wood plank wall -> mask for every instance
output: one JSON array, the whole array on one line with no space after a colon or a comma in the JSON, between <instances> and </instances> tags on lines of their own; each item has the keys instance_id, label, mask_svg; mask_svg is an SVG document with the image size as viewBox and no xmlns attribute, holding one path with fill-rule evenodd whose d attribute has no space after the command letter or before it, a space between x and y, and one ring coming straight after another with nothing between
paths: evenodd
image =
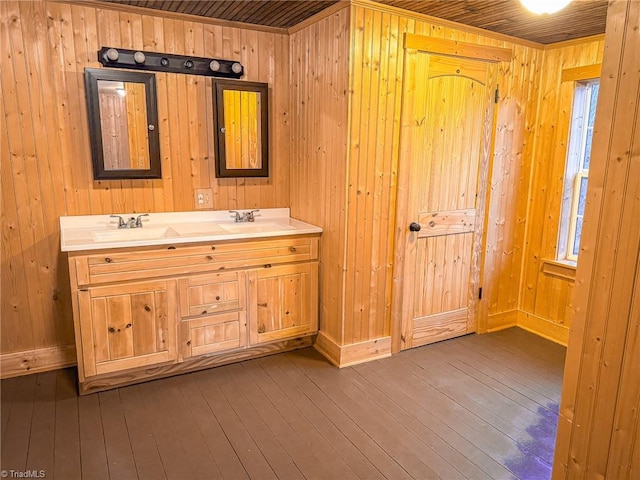
<instances>
[{"instance_id":1,"label":"wood plank wall","mask_svg":"<svg viewBox=\"0 0 640 480\"><path fill-rule=\"evenodd\" d=\"M296 77L317 71L316 58L305 59L305 42L315 42L322 48L321 39L332 35L327 19L292 34L292 89L298 113L304 98L313 99L310 93L321 92L323 100L306 105L305 113L297 116L292 136L302 138L306 146L292 155L292 179L291 206L296 215L306 220L347 230L333 234L331 242L325 230L322 244L331 263L323 266L323 278L321 330L339 345L357 344L390 335L391 286L393 259L400 117L404 61L403 34L409 32L486 45L514 48L513 62L500 66L499 79L501 98L498 107L495 165L491 182L491 199L486 276L496 287L488 289L487 311L503 321L506 311L515 322L528 189L528 175L537 97L537 77L543 50L471 32L442 25L432 19L371 3L360 5L356 2L350 7L349 38L345 45L342 34L333 37L333 48L351 45L348 71L338 64L339 73L349 78L348 114L329 107L337 92L314 79L314 86L297 85ZM345 217L334 223L314 206L330 197L336 211L346 207ZM337 120L341 127L332 131L318 126ZM348 115L348 132L342 125Z\"/></svg>"},{"instance_id":2,"label":"wood plank wall","mask_svg":"<svg viewBox=\"0 0 640 480\"><path fill-rule=\"evenodd\" d=\"M579 41L574 41L552 45L545 48L540 75L540 85L538 113L535 125L535 143L531 168L532 182L527 217L527 229L520 300L519 325L566 345L573 307L571 299L574 285L571 269L565 269L570 277L558 275L556 271L544 267L545 260L555 260L564 180L564 173L568 143L573 93L573 82L560 82L563 69L602 63L604 36L598 36Z\"/></svg>"},{"instance_id":3,"label":"wood plank wall","mask_svg":"<svg viewBox=\"0 0 640 480\"><path fill-rule=\"evenodd\" d=\"M343 314L345 206L345 194L347 147L347 110L349 42L349 10L348 6L291 33L290 39L291 57L290 63L291 111L296 114L291 123L290 197L291 201L291 215L322 227L323 231L320 252L320 307L321 329L335 339L341 338L341 319Z\"/></svg>"},{"instance_id":4,"label":"wood plank wall","mask_svg":"<svg viewBox=\"0 0 640 480\"><path fill-rule=\"evenodd\" d=\"M2 89L2 269L1 354L73 344L68 272L59 252L58 216L65 215L193 210L195 188L212 188L214 209L289 207L289 35L184 20L158 13L141 15L121 9L40 1L1 1L0 10ZM267 179L215 179L213 150L211 80L200 76L156 73L163 176L162 180L110 181L94 182L92 175L83 75L84 67L99 67L96 53L101 45L189 55L217 57L242 61L247 71L245 79L270 83L271 136L270 142L271 176Z\"/></svg>"},{"instance_id":5,"label":"wood plank wall","mask_svg":"<svg viewBox=\"0 0 640 480\"><path fill-rule=\"evenodd\" d=\"M576 276L575 317L571 331L565 370L553 478L557 480L567 478L637 479L640 475L640 249L640 105L640 57L636 48L640 42L640 3L634 0L615 0L609 3L600 93L593 144L593 159L601 159L591 165L580 257Z\"/></svg>"}]
</instances>

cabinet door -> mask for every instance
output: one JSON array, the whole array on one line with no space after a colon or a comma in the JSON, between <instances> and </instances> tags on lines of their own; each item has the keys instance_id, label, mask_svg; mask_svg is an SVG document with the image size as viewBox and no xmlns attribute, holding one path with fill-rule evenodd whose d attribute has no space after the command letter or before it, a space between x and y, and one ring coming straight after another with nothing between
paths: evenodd
<instances>
[{"instance_id":1,"label":"cabinet door","mask_svg":"<svg viewBox=\"0 0 640 480\"><path fill-rule=\"evenodd\" d=\"M176 329L177 307L175 281L151 281L111 286L89 288L78 292L83 363L85 376L114 372L131 368L173 361L177 359Z\"/></svg>"},{"instance_id":2,"label":"cabinet door","mask_svg":"<svg viewBox=\"0 0 640 480\"><path fill-rule=\"evenodd\" d=\"M290 338L316 331L318 323L318 266L317 262L279 266L249 271L250 344L256 344Z\"/></svg>"}]
</instances>

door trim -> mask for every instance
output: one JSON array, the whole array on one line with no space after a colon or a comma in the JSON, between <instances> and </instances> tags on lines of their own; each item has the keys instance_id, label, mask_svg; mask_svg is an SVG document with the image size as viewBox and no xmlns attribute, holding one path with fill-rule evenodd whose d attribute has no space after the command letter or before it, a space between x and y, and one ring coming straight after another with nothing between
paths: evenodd
<instances>
[{"instance_id":1,"label":"door trim","mask_svg":"<svg viewBox=\"0 0 640 480\"><path fill-rule=\"evenodd\" d=\"M510 62L513 55L513 49L474 44L409 33L405 33L404 44L405 50L410 49L431 53L490 62Z\"/></svg>"}]
</instances>

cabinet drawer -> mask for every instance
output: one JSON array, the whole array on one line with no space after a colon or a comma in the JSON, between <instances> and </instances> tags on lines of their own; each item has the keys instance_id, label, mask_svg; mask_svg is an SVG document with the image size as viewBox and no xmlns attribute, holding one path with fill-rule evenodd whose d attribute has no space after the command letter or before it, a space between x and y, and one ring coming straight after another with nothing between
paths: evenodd
<instances>
[{"instance_id":1,"label":"cabinet drawer","mask_svg":"<svg viewBox=\"0 0 640 480\"><path fill-rule=\"evenodd\" d=\"M200 318L181 321L181 328L182 356L184 358L228 350L246 347L246 312L234 312L207 316Z\"/></svg>"},{"instance_id":2,"label":"cabinet drawer","mask_svg":"<svg viewBox=\"0 0 640 480\"><path fill-rule=\"evenodd\" d=\"M251 267L266 265L314 260L318 258L318 237L304 236L252 241L202 244L193 247L190 243L124 251L111 251L87 255L79 255L73 259L79 285L96 284L155 277L163 277L210 271Z\"/></svg>"},{"instance_id":3,"label":"cabinet drawer","mask_svg":"<svg viewBox=\"0 0 640 480\"><path fill-rule=\"evenodd\" d=\"M246 289L245 273L241 271L200 275L179 279L180 311L182 317L188 317L214 314L233 310L244 309L245 305Z\"/></svg>"}]
</instances>

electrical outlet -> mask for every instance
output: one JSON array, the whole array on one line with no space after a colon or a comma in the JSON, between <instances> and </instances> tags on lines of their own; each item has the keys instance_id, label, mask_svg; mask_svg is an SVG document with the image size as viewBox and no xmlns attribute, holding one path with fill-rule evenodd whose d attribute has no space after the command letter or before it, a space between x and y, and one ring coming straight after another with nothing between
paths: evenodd
<instances>
[{"instance_id":1,"label":"electrical outlet","mask_svg":"<svg viewBox=\"0 0 640 480\"><path fill-rule=\"evenodd\" d=\"M212 196L212 189L208 188L204 188L200 189L195 189L195 209L213 209Z\"/></svg>"}]
</instances>

